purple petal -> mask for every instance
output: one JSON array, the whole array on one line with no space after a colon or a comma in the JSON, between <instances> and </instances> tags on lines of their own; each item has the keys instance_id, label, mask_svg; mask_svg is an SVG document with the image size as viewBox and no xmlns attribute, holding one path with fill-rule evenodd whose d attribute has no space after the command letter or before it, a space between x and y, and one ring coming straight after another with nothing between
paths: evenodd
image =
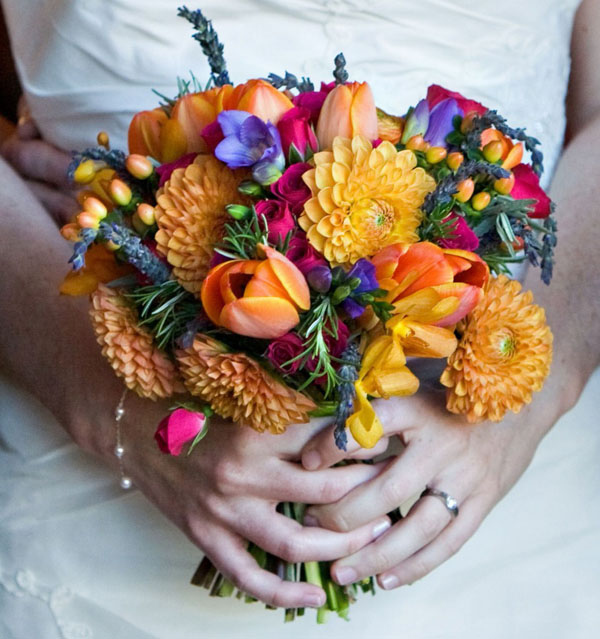
<instances>
[{"instance_id":1,"label":"purple petal","mask_svg":"<svg viewBox=\"0 0 600 639\"><path fill-rule=\"evenodd\" d=\"M343 309L346 313L351 319L355 319L361 316L365 310L364 307L359 304L351 298L346 298L341 305Z\"/></svg>"},{"instance_id":2,"label":"purple petal","mask_svg":"<svg viewBox=\"0 0 600 639\"><path fill-rule=\"evenodd\" d=\"M361 284L353 291L356 293L362 293L373 290L378 288L379 285L375 276L375 266L369 260L362 258L355 263L355 264L349 272L347 276L348 278L357 277L361 280Z\"/></svg>"},{"instance_id":3,"label":"purple petal","mask_svg":"<svg viewBox=\"0 0 600 639\"><path fill-rule=\"evenodd\" d=\"M416 135L424 135L428 128L430 116L430 112L427 100L423 98L417 105L407 118L401 141L404 144L412 137Z\"/></svg>"},{"instance_id":4,"label":"purple petal","mask_svg":"<svg viewBox=\"0 0 600 639\"><path fill-rule=\"evenodd\" d=\"M267 126L259 117L253 115L247 118L240 128L238 134L239 138L244 145L251 148L260 147L271 146L272 144Z\"/></svg>"},{"instance_id":5,"label":"purple petal","mask_svg":"<svg viewBox=\"0 0 600 639\"><path fill-rule=\"evenodd\" d=\"M463 112L454 98L448 98L439 103L432 109L429 120L429 125L424 139L433 146L441 146L446 147L446 137L453 129L453 118L457 115L463 115Z\"/></svg>"},{"instance_id":6,"label":"purple petal","mask_svg":"<svg viewBox=\"0 0 600 639\"><path fill-rule=\"evenodd\" d=\"M253 115L245 111L231 110L227 111L223 111L217 115L217 119L225 136L233 135L237 136L241 127L246 120Z\"/></svg>"},{"instance_id":7,"label":"purple petal","mask_svg":"<svg viewBox=\"0 0 600 639\"><path fill-rule=\"evenodd\" d=\"M220 160L225 163L231 168L236 168L253 165L259 159L260 155L257 157L254 149L250 149L243 145L236 136L230 135L220 142L215 149L215 156Z\"/></svg>"}]
</instances>

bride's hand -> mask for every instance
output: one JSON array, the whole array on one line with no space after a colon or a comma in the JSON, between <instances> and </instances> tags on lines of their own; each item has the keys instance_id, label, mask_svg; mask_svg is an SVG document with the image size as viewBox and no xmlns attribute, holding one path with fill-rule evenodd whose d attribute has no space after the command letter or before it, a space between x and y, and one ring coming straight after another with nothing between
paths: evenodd
<instances>
[{"instance_id":1,"label":"bride's hand","mask_svg":"<svg viewBox=\"0 0 600 639\"><path fill-rule=\"evenodd\" d=\"M426 486L445 492L456 499L459 505L459 515L454 517L439 497L421 497L406 516L372 544L333 564L332 575L339 584L347 584L371 575L378 575L379 586L389 589L416 581L455 554L472 535L492 508L506 493L526 469L542 436L572 402L555 380L517 416L510 414L501 422L470 425L461 417L452 415L444 409L443 392L419 394L413 397L377 401L375 405L387 435L398 435L406 447L400 455L390 458L384 471L334 504L314 507L308 510L306 522L336 531L349 531L392 510L421 493ZM336 448L330 429L314 437L305 449L302 458L305 467L312 469L326 468L344 457L344 453ZM359 446L354 442L348 446L350 454Z\"/></svg>"},{"instance_id":2,"label":"bride's hand","mask_svg":"<svg viewBox=\"0 0 600 639\"><path fill-rule=\"evenodd\" d=\"M43 140L35 122L31 117L25 101L21 98L18 109L19 121L15 130L3 143L0 148L0 154L20 175L41 204L61 224L67 222L69 218L79 210L79 206L71 190L71 186L67 176L67 170L71 160L70 155Z\"/></svg>"},{"instance_id":3,"label":"bride's hand","mask_svg":"<svg viewBox=\"0 0 600 639\"><path fill-rule=\"evenodd\" d=\"M160 410L146 402L132 399L122 423L125 450L124 463L127 474L132 476L135 485L194 542L207 554L219 570L240 589L269 604L284 607L317 607L324 603L325 595L322 589L312 584L287 582L260 568L246 550L246 538L277 556L291 562L334 559L351 554L370 542L390 525L384 512L350 532L340 533L302 525L276 512L276 505L283 500L317 504L337 501L359 484L375 476L379 468L360 464L310 473L297 462L302 447L323 424L318 422L290 427L286 434L274 436L214 419L207 435L190 456L173 457L159 452L151 436L153 425L158 422Z\"/></svg>"}]
</instances>

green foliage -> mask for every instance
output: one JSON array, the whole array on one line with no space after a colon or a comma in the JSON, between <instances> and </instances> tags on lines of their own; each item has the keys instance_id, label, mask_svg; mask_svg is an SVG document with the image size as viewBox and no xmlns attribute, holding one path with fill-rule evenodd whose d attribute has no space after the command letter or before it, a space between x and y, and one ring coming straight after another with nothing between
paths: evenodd
<instances>
[{"instance_id":1,"label":"green foliage","mask_svg":"<svg viewBox=\"0 0 600 639\"><path fill-rule=\"evenodd\" d=\"M268 230L268 224L264 215L260 223L254 207L253 206L250 213L246 218L233 221L225 225L225 231L224 236L220 244L215 247L215 251L220 254L231 259L255 259L257 256L257 248L258 244L267 244Z\"/></svg>"}]
</instances>

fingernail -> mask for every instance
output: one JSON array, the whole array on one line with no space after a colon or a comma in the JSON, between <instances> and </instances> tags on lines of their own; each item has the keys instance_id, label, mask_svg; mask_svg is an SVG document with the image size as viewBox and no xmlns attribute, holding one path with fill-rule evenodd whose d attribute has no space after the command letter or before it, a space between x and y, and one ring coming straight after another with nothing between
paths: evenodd
<instances>
[{"instance_id":1,"label":"fingernail","mask_svg":"<svg viewBox=\"0 0 600 639\"><path fill-rule=\"evenodd\" d=\"M386 590L396 588L399 584L399 579L394 575L387 575L380 578L380 583L382 588Z\"/></svg>"},{"instance_id":2,"label":"fingernail","mask_svg":"<svg viewBox=\"0 0 600 639\"><path fill-rule=\"evenodd\" d=\"M318 527L319 523L317 518L309 514L305 514L303 521L304 526Z\"/></svg>"},{"instance_id":3,"label":"fingernail","mask_svg":"<svg viewBox=\"0 0 600 639\"><path fill-rule=\"evenodd\" d=\"M321 464L321 456L318 451L313 449L314 450L307 451L302 457L302 463L305 469L312 470L316 470Z\"/></svg>"},{"instance_id":4,"label":"fingernail","mask_svg":"<svg viewBox=\"0 0 600 639\"><path fill-rule=\"evenodd\" d=\"M324 593L320 594L316 594L305 595L304 602L305 607L311 607L318 608L324 605L326 600L326 597Z\"/></svg>"},{"instance_id":5,"label":"fingernail","mask_svg":"<svg viewBox=\"0 0 600 639\"><path fill-rule=\"evenodd\" d=\"M372 534L374 539L377 538L390 528L392 522L388 519L385 519L376 524L373 528Z\"/></svg>"},{"instance_id":6,"label":"fingernail","mask_svg":"<svg viewBox=\"0 0 600 639\"><path fill-rule=\"evenodd\" d=\"M358 578L358 575L355 569L347 566L336 568L335 573L335 578L339 585L347 585L356 582Z\"/></svg>"}]
</instances>

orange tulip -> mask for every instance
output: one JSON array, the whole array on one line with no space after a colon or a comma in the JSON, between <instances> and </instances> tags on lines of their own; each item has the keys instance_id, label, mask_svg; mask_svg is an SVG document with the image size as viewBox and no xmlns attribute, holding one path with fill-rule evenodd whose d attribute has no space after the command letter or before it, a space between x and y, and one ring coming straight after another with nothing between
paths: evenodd
<instances>
[{"instance_id":1,"label":"orange tulip","mask_svg":"<svg viewBox=\"0 0 600 639\"><path fill-rule=\"evenodd\" d=\"M521 162L523 155L523 147L522 143L513 144L512 140L497 130L492 128L488 128L481 133L481 147L482 149L491 142L496 141L500 143L500 158L502 161L502 168L509 170L515 167Z\"/></svg>"},{"instance_id":2,"label":"orange tulip","mask_svg":"<svg viewBox=\"0 0 600 639\"><path fill-rule=\"evenodd\" d=\"M331 148L335 137L339 136L352 139L359 134L370 140L375 140L378 135L378 124L377 113L373 95L370 87L367 82L360 83L354 82L348 85L339 85L329 93L323 105L317 125L317 137L322 149Z\"/></svg>"},{"instance_id":3,"label":"orange tulip","mask_svg":"<svg viewBox=\"0 0 600 639\"><path fill-rule=\"evenodd\" d=\"M227 108L240 110L249 112L257 116L266 122L269 121L274 124L277 124L282 116L294 106L290 99L283 93L274 88L270 83L260 79L252 79L246 83L235 88L228 104ZM239 96L239 101L235 102Z\"/></svg>"},{"instance_id":4,"label":"orange tulip","mask_svg":"<svg viewBox=\"0 0 600 639\"><path fill-rule=\"evenodd\" d=\"M267 246L258 245L266 256L266 260L235 260L226 262L215 267L210 271L202 285L201 298L204 309L210 320L215 324L238 334L256 338L271 339L282 336L299 323L298 309L307 310L310 306L310 295L308 286L303 275L295 265L279 252Z\"/></svg>"},{"instance_id":5,"label":"orange tulip","mask_svg":"<svg viewBox=\"0 0 600 639\"><path fill-rule=\"evenodd\" d=\"M428 242L420 242L413 244L394 244L383 249L372 260L376 268L376 276L381 288L388 291L387 301L396 306L396 314L401 308L400 301L423 289L431 287L443 298L454 297L458 299L458 305L452 313L434 323L438 326L449 326L456 323L471 311L483 296L483 289L489 277L489 269L480 257L470 251L445 249Z\"/></svg>"}]
</instances>

